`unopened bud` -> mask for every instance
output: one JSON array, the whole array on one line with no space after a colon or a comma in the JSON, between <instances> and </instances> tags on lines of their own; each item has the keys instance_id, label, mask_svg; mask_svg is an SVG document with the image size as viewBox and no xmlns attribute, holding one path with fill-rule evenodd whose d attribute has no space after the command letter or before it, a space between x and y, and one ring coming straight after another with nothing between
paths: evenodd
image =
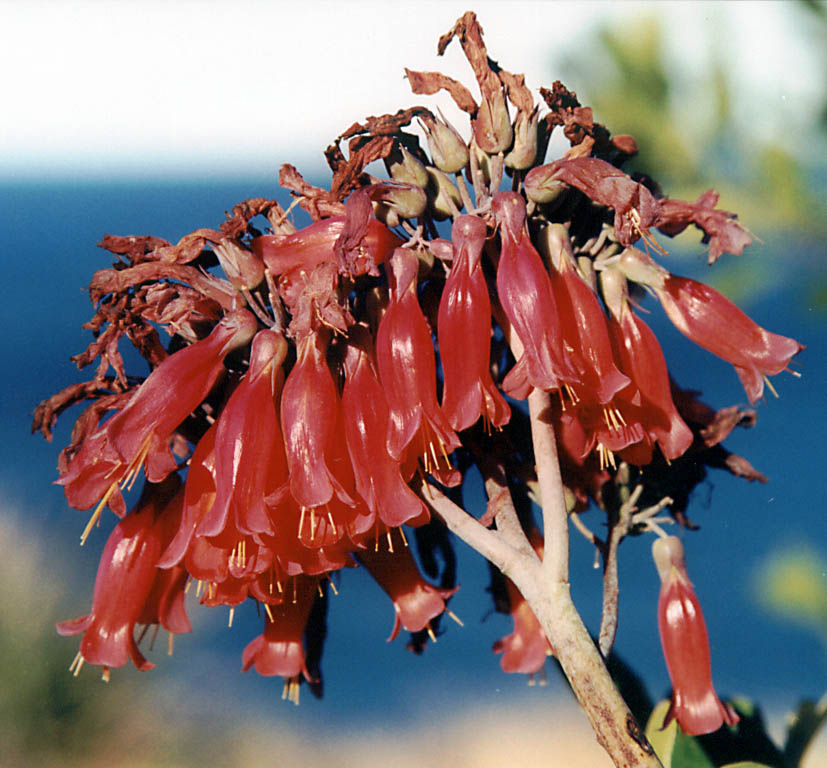
<instances>
[{"instance_id":1,"label":"unopened bud","mask_svg":"<svg viewBox=\"0 0 827 768\"><path fill-rule=\"evenodd\" d=\"M538 148L538 126L539 114L536 107L531 115L519 110L514 127L514 145L512 149L505 157L505 165L509 168L516 170L524 170L530 168L536 160Z\"/></svg>"},{"instance_id":2,"label":"unopened bud","mask_svg":"<svg viewBox=\"0 0 827 768\"><path fill-rule=\"evenodd\" d=\"M674 536L656 538L652 546L652 554L660 579L663 583L668 580L672 568L676 568L685 576L686 572L684 549L681 540Z\"/></svg>"},{"instance_id":3,"label":"unopened bud","mask_svg":"<svg viewBox=\"0 0 827 768\"><path fill-rule=\"evenodd\" d=\"M265 265L262 259L255 254L239 246L233 239L223 239L220 243L213 245L213 249L227 277L237 290L251 290L258 286L264 278Z\"/></svg>"},{"instance_id":4,"label":"unopened bud","mask_svg":"<svg viewBox=\"0 0 827 768\"><path fill-rule=\"evenodd\" d=\"M453 126L443 118L435 120L429 116L422 119L422 123L427 139L433 163L439 170L450 174L459 172L467 165L469 158L469 153L467 145Z\"/></svg>"},{"instance_id":5,"label":"unopened bud","mask_svg":"<svg viewBox=\"0 0 827 768\"><path fill-rule=\"evenodd\" d=\"M626 248L620 255L616 263L617 267L628 280L637 283L655 288L662 288L665 281L669 276L669 272L655 262L646 253L634 248Z\"/></svg>"},{"instance_id":6,"label":"unopened bud","mask_svg":"<svg viewBox=\"0 0 827 768\"><path fill-rule=\"evenodd\" d=\"M543 165L529 171L524 180L525 193L529 200L539 204L549 204L559 199L568 186L561 181L552 178L556 169L551 165Z\"/></svg>"},{"instance_id":7,"label":"unopened bud","mask_svg":"<svg viewBox=\"0 0 827 768\"><path fill-rule=\"evenodd\" d=\"M474 122L474 135L479 148L491 156L507 150L511 146L513 139L513 132L508 110L504 89L500 88L489 94L484 94Z\"/></svg>"},{"instance_id":8,"label":"unopened bud","mask_svg":"<svg viewBox=\"0 0 827 768\"><path fill-rule=\"evenodd\" d=\"M430 167L426 168L430 177L430 182L428 190L431 210L435 219L439 221L452 217L458 213L462 206L460 194L456 186L447 174L435 168Z\"/></svg>"},{"instance_id":9,"label":"unopened bud","mask_svg":"<svg viewBox=\"0 0 827 768\"><path fill-rule=\"evenodd\" d=\"M602 294L605 303L612 315L618 320L620 320L624 305L628 296L628 288L626 279L620 270L614 267L606 267L599 272L599 276Z\"/></svg>"},{"instance_id":10,"label":"unopened bud","mask_svg":"<svg viewBox=\"0 0 827 768\"><path fill-rule=\"evenodd\" d=\"M394 181L414 185L424 189L428 183L428 176L425 166L403 146L395 146L393 152L386 160L386 166L391 177Z\"/></svg>"},{"instance_id":11,"label":"unopened bud","mask_svg":"<svg viewBox=\"0 0 827 768\"><path fill-rule=\"evenodd\" d=\"M411 184L396 183L384 185L381 196L374 204L374 212L377 218L389 227L396 227L403 219L415 219L423 213L427 204L427 196L424 190L418 186Z\"/></svg>"},{"instance_id":12,"label":"unopened bud","mask_svg":"<svg viewBox=\"0 0 827 768\"><path fill-rule=\"evenodd\" d=\"M564 263L573 266L573 254L567 228L562 223L549 224L543 228L537 242L537 247L547 264L559 272L564 268Z\"/></svg>"}]
</instances>

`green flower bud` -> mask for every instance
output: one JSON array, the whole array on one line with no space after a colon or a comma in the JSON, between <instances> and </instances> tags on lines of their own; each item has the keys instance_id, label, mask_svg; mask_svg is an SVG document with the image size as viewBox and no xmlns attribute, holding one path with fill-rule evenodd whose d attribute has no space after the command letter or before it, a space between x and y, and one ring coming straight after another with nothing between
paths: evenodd
<instances>
[{"instance_id":1,"label":"green flower bud","mask_svg":"<svg viewBox=\"0 0 827 768\"><path fill-rule=\"evenodd\" d=\"M427 116L422 118L422 125L426 135L433 163L439 170L450 174L459 172L467 165L469 158L468 146L453 126L443 116L439 121Z\"/></svg>"},{"instance_id":2,"label":"green flower bud","mask_svg":"<svg viewBox=\"0 0 827 768\"><path fill-rule=\"evenodd\" d=\"M457 188L449 176L436 168L428 167L427 169L430 179L428 191L431 210L435 219L439 221L452 217L462 208L461 197Z\"/></svg>"},{"instance_id":3,"label":"green flower bud","mask_svg":"<svg viewBox=\"0 0 827 768\"><path fill-rule=\"evenodd\" d=\"M628 288L626 279L620 270L614 267L606 267L599 272L602 295L605 303L611 313L616 319L620 319L624 304L628 295Z\"/></svg>"},{"instance_id":4,"label":"green flower bud","mask_svg":"<svg viewBox=\"0 0 827 768\"><path fill-rule=\"evenodd\" d=\"M395 183L385 185L380 199L374 203L374 212L377 218L389 227L396 227L403 219L414 219L423 214L428 201L425 190L413 184L403 183Z\"/></svg>"},{"instance_id":5,"label":"green flower bud","mask_svg":"<svg viewBox=\"0 0 827 768\"><path fill-rule=\"evenodd\" d=\"M513 131L507 105L504 89L500 88L488 96L484 95L474 122L474 135L477 143L482 150L490 155L495 155L506 150L511 146L513 139Z\"/></svg>"},{"instance_id":6,"label":"green flower bud","mask_svg":"<svg viewBox=\"0 0 827 768\"><path fill-rule=\"evenodd\" d=\"M530 115L522 111L518 112L514 128L514 145L512 149L505 157L505 165L509 168L516 170L525 170L531 167L536 160L538 148L538 126L539 116L538 111L536 107Z\"/></svg>"},{"instance_id":7,"label":"green flower bud","mask_svg":"<svg viewBox=\"0 0 827 768\"><path fill-rule=\"evenodd\" d=\"M529 200L539 204L547 204L558 201L567 188L566 184L552 178L556 169L551 165L545 165L532 169L526 176L524 182L525 193Z\"/></svg>"},{"instance_id":8,"label":"green flower bud","mask_svg":"<svg viewBox=\"0 0 827 768\"><path fill-rule=\"evenodd\" d=\"M391 154L386 160L386 166L391 177L394 181L414 185L424 189L428 183L428 176L425 166L403 146L396 146Z\"/></svg>"}]
</instances>

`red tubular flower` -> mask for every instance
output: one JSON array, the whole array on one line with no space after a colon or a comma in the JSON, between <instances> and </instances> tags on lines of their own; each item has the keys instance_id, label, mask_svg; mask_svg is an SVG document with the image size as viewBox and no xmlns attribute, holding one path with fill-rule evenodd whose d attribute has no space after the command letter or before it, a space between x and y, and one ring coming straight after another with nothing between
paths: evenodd
<instances>
[{"instance_id":1,"label":"red tubular flower","mask_svg":"<svg viewBox=\"0 0 827 768\"><path fill-rule=\"evenodd\" d=\"M671 275L663 281L662 287L653 286L670 320L680 331L695 343L732 364L744 387L751 404L763 396L764 380L769 384L767 376L777 374L786 369L792 357L805 348L794 339L774 334L760 327L736 306L712 288L691 279Z\"/></svg>"},{"instance_id":2,"label":"red tubular flower","mask_svg":"<svg viewBox=\"0 0 827 768\"><path fill-rule=\"evenodd\" d=\"M226 315L208 337L167 357L138 388L125 407L106 422L100 431L88 439L89 449L79 451L57 482L65 486L68 500L77 504L84 494L78 495L77 485L92 487L101 505L114 497L113 510L117 512L121 509L120 488L131 483L142 465L146 463L146 477L151 482L159 482L178 467L168 446L169 436L205 398L224 369L223 359L232 350L249 342L256 330L257 322L252 314L243 309Z\"/></svg>"},{"instance_id":3,"label":"red tubular flower","mask_svg":"<svg viewBox=\"0 0 827 768\"><path fill-rule=\"evenodd\" d=\"M457 591L458 587L451 589L439 589L427 583L421 575L408 546L398 539L396 548L392 548L392 539L389 532L388 549L378 549L378 539L376 550L369 547L358 551L357 558L360 563L365 566L377 582L393 601L395 614L394 626L387 642L394 641L402 627L408 631L415 632L428 628L433 640L435 638L429 622L446 611L446 601Z\"/></svg>"},{"instance_id":4,"label":"red tubular flower","mask_svg":"<svg viewBox=\"0 0 827 768\"><path fill-rule=\"evenodd\" d=\"M552 293L550 278L538 253L531 242L527 227L525 202L521 196L512 192L499 192L492 201L492 211L500 227L502 244L497 275L498 296L504 312L524 347L523 356L508 375L503 385L506 392L521 398L527 397L532 386L544 390L556 389L564 382L578 382L579 377L562 349L562 329Z\"/></svg>"},{"instance_id":5,"label":"red tubular flower","mask_svg":"<svg viewBox=\"0 0 827 768\"><path fill-rule=\"evenodd\" d=\"M162 548L162 531L156 520L181 485L176 474L159 485L147 484L136 507L112 531L102 554L96 578L91 612L85 616L56 624L58 633L67 636L83 633L76 664L86 662L103 665L105 677L110 667L122 667L130 658L138 669L147 670L154 666L140 652L134 638L134 630L152 590L156 575L156 564Z\"/></svg>"},{"instance_id":6,"label":"red tubular flower","mask_svg":"<svg viewBox=\"0 0 827 768\"><path fill-rule=\"evenodd\" d=\"M293 591L287 585L282 603L270 606L269 614L273 620L266 619L264 632L247 645L242 654L242 670L246 672L254 666L257 672L264 676L280 675L285 678L285 697L298 704L298 687L300 674L309 682L314 681L307 668L303 638L308 619L318 590L318 578L298 577L293 580Z\"/></svg>"},{"instance_id":7,"label":"red tubular flower","mask_svg":"<svg viewBox=\"0 0 827 768\"><path fill-rule=\"evenodd\" d=\"M427 512L423 503L403 481L399 462L388 453L385 437L388 430L389 412L385 394L375 373L371 360L371 336L363 327L353 326L345 358L347 376L342 395L342 411L344 419L344 432L355 477L356 490L374 515L390 528L422 518L427 521Z\"/></svg>"},{"instance_id":8,"label":"red tubular flower","mask_svg":"<svg viewBox=\"0 0 827 768\"><path fill-rule=\"evenodd\" d=\"M667 366L657 338L651 330L632 310L628 303L624 301L619 321L612 318L609 323L613 344L622 368L630 377L639 395L642 423L652 442L658 443L664 456L670 461L682 455L693 442L692 432L680 416L673 402Z\"/></svg>"},{"instance_id":9,"label":"red tubular flower","mask_svg":"<svg viewBox=\"0 0 827 768\"><path fill-rule=\"evenodd\" d=\"M504 672L511 673L535 674L544 666L547 656L553 655L553 649L535 615L523 596L511 580L506 578L506 586L509 604L509 611L514 624L514 632L494 643L493 650L496 654L503 653L500 663ZM533 547L542 560L543 554L543 539L536 529L531 532L529 538Z\"/></svg>"},{"instance_id":10,"label":"red tubular flower","mask_svg":"<svg viewBox=\"0 0 827 768\"><path fill-rule=\"evenodd\" d=\"M353 500L337 478L329 461L336 435L337 413L340 405L334 382L326 361L329 333L324 329L308 334L297 342L298 358L285 383L281 403L281 416L289 474L289 484L291 495L300 506L310 509L327 504L335 494L344 504L353 505Z\"/></svg>"},{"instance_id":11,"label":"red tubular flower","mask_svg":"<svg viewBox=\"0 0 827 768\"><path fill-rule=\"evenodd\" d=\"M390 413L387 436L387 450L394 459L404 461L406 449L410 446L413 453L422 457L425 471L433 474L446 484L457 485L461 478L446 457L461 444L439 405L436 396L436 366L431 335L417 299L416 282L418 259L410 249L398 248L391 258L391 301L380 323L377 334L376 351L380 379L385 391Z\"/></svg>"},{"instance_id":12,"label":"red tubular flower","mask_svg":"<svg viewBox=\"0 0 827 768\"><path fill-rule=\"evenodd\" d=\"M458 431L471 427L481 415L484 421L500 428L510 419L510 408L491 379L490 364L491 309L487 286L480 259L486 236L486 225L479 217L464 215L457 218L452 228L453 264L444 288L438 314L438 338L444 378L442 408L451 425Z\"/></svg>"},{"instance_id":13,"label":"red tubular flower","mask_svg":"<svg viewBox=\"0 0 827 768\"><path fill-rule=\"evenodd\" d=\"M629 378L621 373L615 364L607 326L606 315L599 302L595 293L575 271L567 239L559 239L560 248L551 277L552 289L558 309L564 339L567 345L573 348L572 358L579 370L582 386L576 388L577 393L602 405L609 403L613 396L629 384Z\"/></svg>"},{"instance_id":14,"label":"red tubular flower","mask_svg":"<svg viewBox=\"0 0 827 768\"><path fill-rule=\"evenodd\" d=\"M674 717L684 732L690 735L701 735L718 730L724 724L735 725L740 719L731 707L722 703L716 695L712 682L708 636L701 608L686 571L683 548L679 539L671 536L657 539L653 544L653 555L661 582L658 606L658 624L662 646L673 689L673 699L664 722L664 728Z\"/></svg>"},{"instance_id":15,"label":"red tubular flower","mask_svg":"<svg viewBox=\"0 0 827 768\"><path fill-rule=\"evenodd\" d=\"M272 522L264 499L287 481L287 467L281 432L276 409L276 401L284 380L282 365L287 352L287 343L281 335L270 329L258 332L253 341L248 372L227 402L220 415L215 440L215 468L216 496L208 517L215 524L207 527L207 519L200 525L199 535L218 535L231 517L233 527L241 534L272 533Z\"/></svg>"}]
</instances>

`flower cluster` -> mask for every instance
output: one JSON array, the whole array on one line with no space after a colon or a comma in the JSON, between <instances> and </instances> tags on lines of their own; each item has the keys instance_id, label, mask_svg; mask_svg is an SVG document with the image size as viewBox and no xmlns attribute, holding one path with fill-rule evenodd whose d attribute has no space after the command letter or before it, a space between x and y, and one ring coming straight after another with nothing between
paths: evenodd
<instances>
[{"instance_id":1,"label":"flower cluster","mask_svg":"<svg viewBox=\"0 0 827 768\"><path fill-rule=\"evenodd\" d=\"M470 140L423 106L353 124L326 152L333 174L329 190L309 184L292 166L283 166L279 181L311 219L300 229L275 200L251 199L238 205L219 229L199 229L174 244L152 237L105 237L102 245L119 257L114 267L96 273L91 284L96 340L76 361L81 367L100 360L93 380L67 388L40 405L34 422L47 436L59 412L90 399L59 459L59 481L72 508L92 510L84 541L107 507L120 518L102 554L90 615L58 625L61 634L82 634L76 665L151 667L136 645L135 625L163 625L171 634L189 631L183 596L193 579L202 605L235 607L252 600L264 608L264 631L243 652L243 668L286 678L286 696L296 701L300 681L317 682L320 671L306 657L315 637L314 606L334 583L331 576L347 566L364 565L394 602L393 639L401 629L433 636L456 586L452 574L431 567L435 537L420 537L420 555L438 587L421 577L403 530L430 525L429 485L458 490L471 466L500 461L514 493L529 493L534 469L523 400L535 389L555 393L550 412L566 485L578 511L593 500L605 508L603 489L620 471L646 467L664 483L687 451L702 455L697 400L679 396L656 336L640 316L638 285L656 295L669 318L687 337L733 364L752 403L761 397L767 376L782 372L802 346L759 327L722 296L700 283L671 274L652 259L655 229L671 237L692 223L704 232L713 262L724 251L739 253L752 239L733 214L716 209L714 192L692 204L664 198L619 168L637 150L631 136L613 136L558 82L537 105L522 77L491 66L475 16L469 12L440 40L440 53L456 36L473 67L480 90L479 103L463 85L437 72L406 72L414 93L431 94L444 88L471 120ZM552 650L530 608L509 581L508 606L516 631L495 645L505 671L536 673ZM152 368L143 381L127 377L117 345L130 340ZM562 157L545 161L552 131L562 129L571 147ZM125 497L143 471L147 483L130 512ZM677 641L667 651L676 681L684 645ZM389 178L376 178L365 168L382 159ZM428 149L406 127L418 118ZM685 585L680 567L668 578L676 591ZM531 541L542 554L541 539L534 530ZM528 512L523 529L535 530Z\"/></svg>"}]
</instances>

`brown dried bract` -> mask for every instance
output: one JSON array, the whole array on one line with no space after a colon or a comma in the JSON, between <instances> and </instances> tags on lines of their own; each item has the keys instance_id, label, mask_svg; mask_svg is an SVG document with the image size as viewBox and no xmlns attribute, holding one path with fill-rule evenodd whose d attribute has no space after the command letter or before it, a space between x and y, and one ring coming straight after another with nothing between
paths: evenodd
<instances>
[{"instance_id":1,"label":"brown dried bract","mask_svg":"<svg viewBox=\"0 0 827 768\"><path fill-rule=\"evenodd\" d=\"M174 264L148 262L125 269L104 269L95 273L89 287L90 297L93 303L97 303L108 294L121 294L138 285L156 282L160 280L171 280L188 284L197 290L202 296L213 300L227 311L233 309L235 301L235 290L229 282L209 275L193 267Z\"/></svg>"},{"instance_id":2,"label":"brown dried bract","mask_svg":"<svg viewBox=\"0 0 827 768\"><path fill-rule=\"evenodd\" d=\"M459 82L448 76L438 72L419 72L410 70L406 68L405 72L413 93L420 95L432 95L441 90L446 90L460 109L472 116L476 114L478 106L470 92Z\"/></svg>"},{"instance_id":3,"label":"brown dried bract","mask_svg":"<svg viewBox=\"0 0 827 768\"><path fill-rule=\"evenodd\" d=\"M434 117L430 110L420 105L406 109L400 109L394 115L386 114L378 117L372 116L367 117L364 123L354 123L338 137L337 142L342 139L348 139L356 135L365 134L373 136L394 136L401 128L410 124L414 118L424 116Z\"/></svg>"},{"instance_id":4,"label":"brown dried bract","mask_svg":"<svg viewBox=\"0 0 827 768\"><path fill-rule=\"evenodd\" d=\"M282 164L279 173L279 185L293 192L299 199L299 205L310 214L314 221L333 216L342 215L344 211L344 205L329 191L306 182L300 172L291 164Z\"/></svg>"},{"instance_id":5,"label":"brown dried bract","mask_svg":"<svg viewBox=\"0 0 827 768\"><path fill-rule=\"evenodd\" d=\"M691 223L704 232L703 242L710 245L708 263L712 264L725 252L740 256L745 247L753 241L751 233L738 222L736 214L715 208L720 197L712 188L701 195L695 203L666 199L660 201L660 213L655 223L658 230L671 237L680 233Z\"/></svg>"},{"instance_id":6,"label":"brown dried bract","mask_svg":"<svg viewBox=\"0 0 827 768\"><path fill-rule=\"evenodd\" d=\"M344 157L339 146L339 138L325 152L329 164L334 173L331 185L331 194L337 200L341 201L354 189L371 182L368 178L362 178L362 174L366 166L373 161L386 158L391 152L394 144L394 138L385 134L375 136L355 136L350 140L348 148L348 158Z\"/></svg>"},{"instance_id":7,"label":"brown dried bract","mask_svg":"<svg viewBox=\"0 0 827 768\"><path fill-rule=\"evenodd\" d=\"M544 117L549 129L556 125L564 126L564 133L573 147L585 142L591 145L587 148L597 156L620 162L637 153L637 145L630 135L620 135L613 138L606 127L594 121L592 109L588 107L582 107L575 92L569 90L559 81L554 81L552 89L540 88L540 93L551 112Z\"/></svg>"}]
</instances>

